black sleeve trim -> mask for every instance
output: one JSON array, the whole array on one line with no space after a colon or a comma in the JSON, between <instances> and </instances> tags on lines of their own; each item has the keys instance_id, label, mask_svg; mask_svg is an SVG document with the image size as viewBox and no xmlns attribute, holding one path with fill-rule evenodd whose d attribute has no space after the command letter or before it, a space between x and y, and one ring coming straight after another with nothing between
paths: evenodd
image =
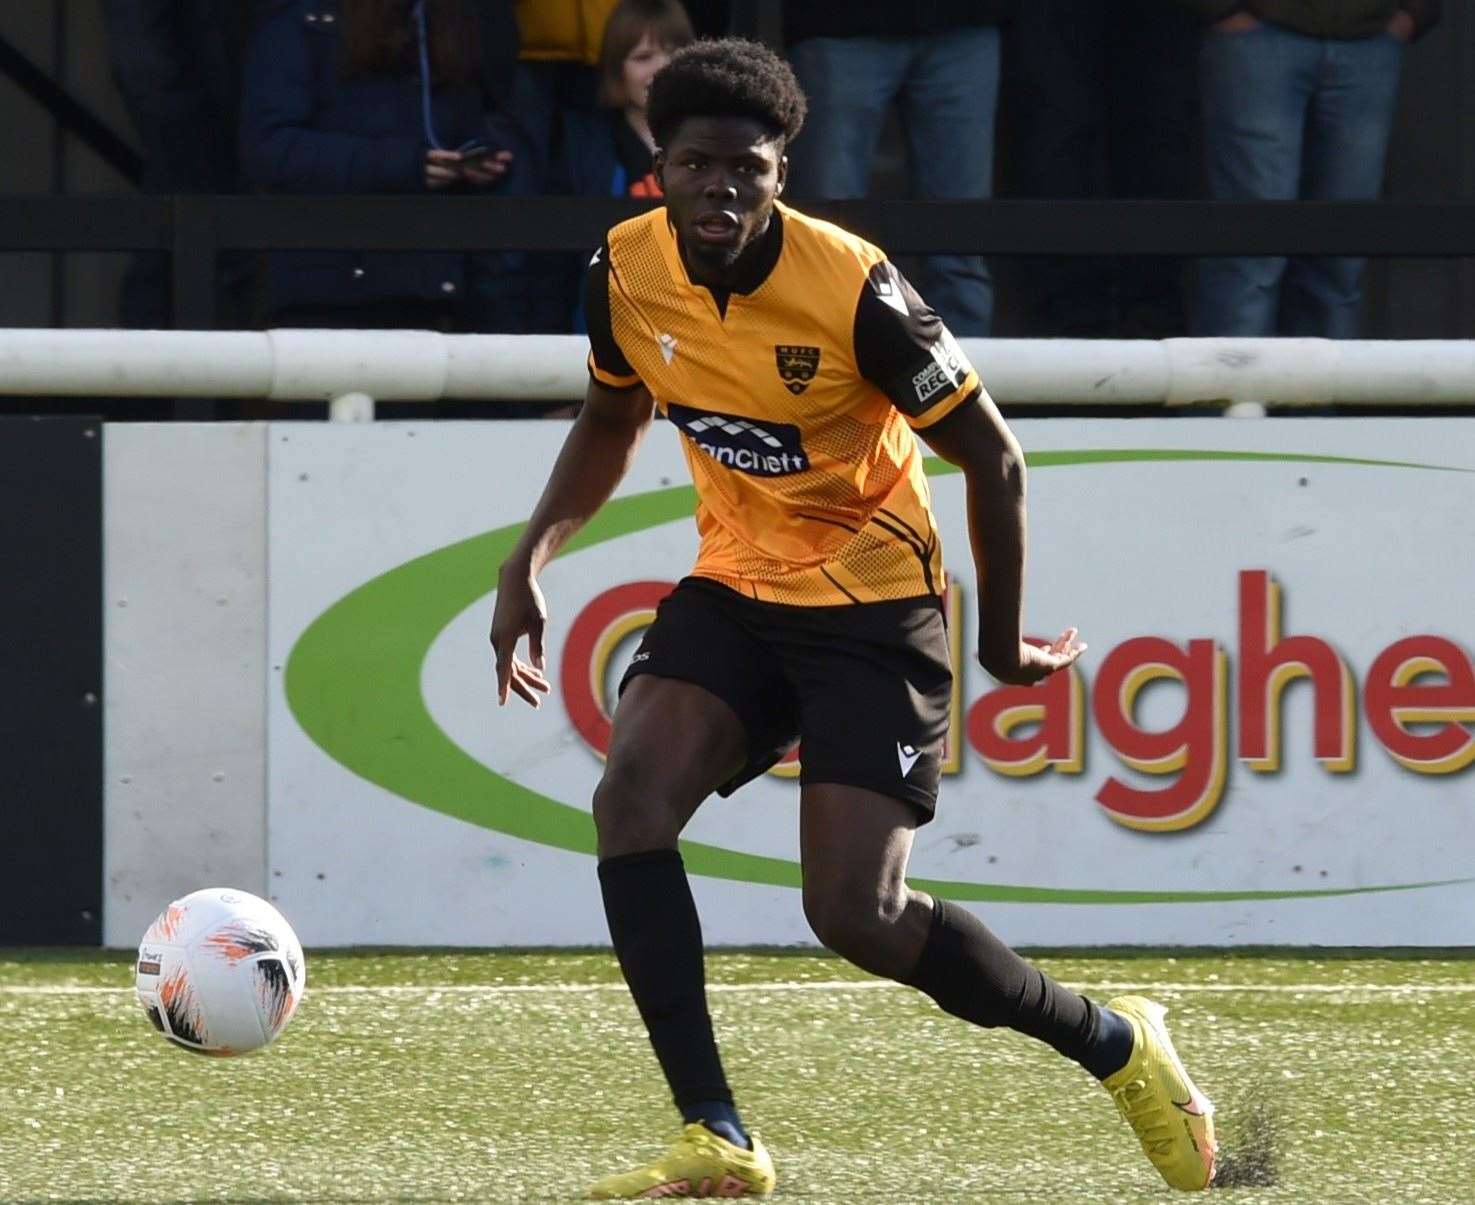
<instances>
[{"instance_id":1,"label":"black sleeve trim","mask_svg":"<svg viewBox=\"0 0 1475 1205\"><path fill-rule=\"evenodd\" d=\"M939 317L890 261L880 261L871 268L856 305L853 340L857 365L861 375L882 390L901 413L915 420L951 397L967 378L971 367Z\"/></svg>"},{"instance_id":2,"label":"black sleeve trim","mask_svg":"<svg viewBox=\"0 0 1475 1205\"><path fill-rule=\"evenodd\" d=\"M607 240L591 259L585 278L584 305L593 365L608 375L622 378L637 375L622 352L613 334L609 297L609 248Z\"/></svg>"},{"instance_id":3,"label":"black sleeve trim","mask_svg":"<svg viewBox=\"0 0 1475 1205\"><path fill-rule=\"evenodd\" d=\"M588 377L603 390L615 393L627 393L636 391L644 387L644 383L641 379L629 384L614 385L598 377L591 369Z\"/></svg>"}]
</instances>

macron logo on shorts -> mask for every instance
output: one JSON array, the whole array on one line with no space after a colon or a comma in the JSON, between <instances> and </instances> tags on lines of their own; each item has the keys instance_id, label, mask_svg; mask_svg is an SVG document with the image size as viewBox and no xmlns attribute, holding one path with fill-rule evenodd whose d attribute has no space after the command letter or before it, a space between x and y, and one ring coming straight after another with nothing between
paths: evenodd
<instances>
[{"instance_id":1,"label":"macron logo on shorts","mask_svg":"<svg viewBox=\"0 0 1475 1205\"><path fill-rule=\"evenodd\" d=\"M792 424L761 421L668 403L667 416L701 451L726 467L755 476L774 477L806 471L810 465L801 444L799 428Z\"/></svg>"},{"instance_id":2,"label":"macron logo on shorts","mask_svg":"<svg viewBox=\"0 0 1475 1205\"><path fill-rule=\"evenodd\" d=\"M906 778L921 756L921 751L914 746L909 744L897 743L897 750L898 759L902 777Z\"/></svg>"}]
</instances>

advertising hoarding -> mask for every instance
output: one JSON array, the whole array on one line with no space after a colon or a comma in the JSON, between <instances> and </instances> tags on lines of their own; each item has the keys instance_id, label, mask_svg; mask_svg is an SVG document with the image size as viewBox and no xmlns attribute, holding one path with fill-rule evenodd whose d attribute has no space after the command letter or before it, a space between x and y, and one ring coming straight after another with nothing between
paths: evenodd
<instances>
[{"instance_id":1,"label":"advertising hoarding","mask_svg":"<svg viewBox=\"0 0 1475 1205\"><path fill-rule=\"evenodd\" d=\"M1178 420L1021 421L1015 429L1030 457L1030 555L1025 627L1043 637L1075 624L1091 647L1077 669L1033 690L1000 689L973 660L976 594L959 473L929 464L948 577L957 688L938 818L917 833L912 881L977 909L1010 941L1023 944L1469 944L1475 937L1474 671L1471 666L1469 516L1475 495L1475 438L1459 420L1282 420L1248 423ZM599 775L614 687L657 600L694 562L693 497L673 428L659 423L616 497L540 579L551 608L547 660L556 690L541 710L497 705L487 631L497 568L541 489L566 427L535 422L272 427L268 443L270 717L267 837L270 890L309 943L600 944L607 940L593 865L589 799ZM796 889L798 790L790 765L699 811L684 846L709 943L810 942Z\"/></svg>"}]
</instances>

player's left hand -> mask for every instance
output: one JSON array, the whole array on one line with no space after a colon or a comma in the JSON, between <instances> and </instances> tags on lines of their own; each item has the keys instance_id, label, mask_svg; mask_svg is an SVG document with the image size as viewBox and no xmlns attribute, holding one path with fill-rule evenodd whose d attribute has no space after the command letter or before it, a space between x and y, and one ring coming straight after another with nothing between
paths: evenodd
<instances>
[{"instance_id":1,"label":"player's left hand","mask_svg":"<svg viewBox=\"0 0 1475 1205\"><path fill-rule=\"evenodd\" d=\"M1007 685L1034 685L1056 672L1072 665L1089 648L1086 644L1077 640L1078 629L1070 626L1049 645L1027 639L1020 642L1017 660L988 655L980 650L979 659L983 667L1000 682Z\"/></svg>"}]
</instances>

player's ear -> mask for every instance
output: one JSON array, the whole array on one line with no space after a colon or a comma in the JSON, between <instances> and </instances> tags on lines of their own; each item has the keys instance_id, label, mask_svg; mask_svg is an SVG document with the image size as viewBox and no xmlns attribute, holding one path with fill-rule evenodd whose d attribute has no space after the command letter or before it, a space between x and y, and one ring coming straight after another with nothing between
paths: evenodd
<instances>
[{"instance_id":1,"label":"player's ear","mask_svg":"<svg viewBox=\"0 0 1475 1205\"><path fill-rule=\"evenodd\" d=\"M788 161L787 154L780 156L777 168L775 196L781 195L784 189L787 177Z\"/></svg>"},{"instance_id":2,"label":"player's ear","mask_svg":"<svg viewBox=\"0 0 1475 1205\"><path fill-rule=\"evenodd\" d=\"M653 152L652 173L663 195L665 191L664 170L666 163L666 158L663 148L657 147Z\"/></svg>"}]
</instances>

